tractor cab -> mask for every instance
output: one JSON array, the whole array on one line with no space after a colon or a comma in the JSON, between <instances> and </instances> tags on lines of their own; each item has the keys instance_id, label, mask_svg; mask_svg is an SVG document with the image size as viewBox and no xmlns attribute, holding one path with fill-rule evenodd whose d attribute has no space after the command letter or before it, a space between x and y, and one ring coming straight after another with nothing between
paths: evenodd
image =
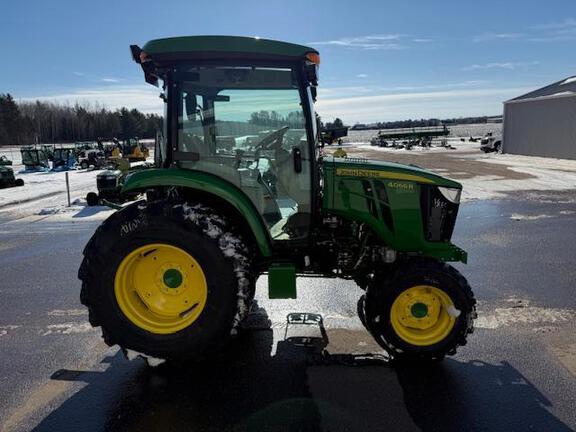
<instances>
[{"instance_id":1,"label":"tractor cab","mask_svg":"<svg viewBox=\"0 0 576 432\"><path fill-rule=\"evenodd\" d=\"M73 148L67 148L64 147L60 148L55 148L53 153L52 168L53 171L58 171L69 170L74 168L76 164L76 150Z\"/></svg>"},{"instance_id":2,"label":"tractor cab","mask_svg":"<svg viewBox=\"0 0 576 432\"><path fill-rule=\"evenodd\" d=\"M313 204L312 190L314 155L316 144L316 120L312 103L317 77L318 53L310 48L282 42L245 38L205 37L190 37L149 42L142 51L137 47L132 47L134 57L146 71L148 81L163 79L167 114L166 136L157 152L157 162L163 167L176 167L205 173L222 178L246 194L266 224L271 239L275 241L307 239ZM231 47L224 52L223 46Z\"/></svg>"},{"instance_id":3,"label":"tractor cab","mask_svg":"<svg viewBox=\"0 0 576 432\"><path fill-rule=\"evenodd\" d=\"M48 152L43 149L39 149L30 147L23 147L19 150L21 151L22 163L25 167L25 170L30 171L45 170L49 168L49 158Z\"/></svg>"}]
</instances>

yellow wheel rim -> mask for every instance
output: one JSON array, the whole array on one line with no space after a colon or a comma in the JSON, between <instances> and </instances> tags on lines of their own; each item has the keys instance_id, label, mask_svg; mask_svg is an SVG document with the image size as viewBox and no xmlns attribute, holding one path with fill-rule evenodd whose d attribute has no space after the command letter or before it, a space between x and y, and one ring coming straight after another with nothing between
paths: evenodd
<instances>
[{"instance_id":1,"label":"yellow wheel rim","mask_svg":"<svg viewBox=\"0 0 576 432\"><path fill-rule=\"evenodd\" d=\"M188 327L198 319L205 307L208 291L205 275L200 265L192 256L182 249L166 244L157 243L140 247L134 250L123 259L117 270L115 278L115 297L122 312L133 324L152 333L163 334L171 334Z\"/></svg>"},{"instance_id":2,"label":"yellow wheel rim","mask_svg":"<svg viewBox=\"0 0 576 432\"><path fill-rule=\"evenodd\" d=\"M454 327L456 320L448 311L455 310L452 300L444 291L432 286L421 285L412 287L404 291L397 297L392 305L390 317L392 326L395 332L403 341L416 346L429 346L440 342L448 336Z\"/></svg>"}]
</instances>

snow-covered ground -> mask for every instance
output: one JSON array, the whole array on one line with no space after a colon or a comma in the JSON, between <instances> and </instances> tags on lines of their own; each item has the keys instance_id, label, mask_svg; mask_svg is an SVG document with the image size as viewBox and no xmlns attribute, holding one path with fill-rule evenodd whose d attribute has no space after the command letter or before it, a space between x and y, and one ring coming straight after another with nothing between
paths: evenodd
<instances>
[{"instance_id":1,"label":"snow-covered ground","mask_svg":"<svg viewBox=\"0 0 576 432\"><path fill-rule=\"evenodd\" d=\"M508 178L504 175L475 176L467 179L459 179L463 184L463 200L502 198L519 191L575 190L574 200L576 201L576 160L570 160L538 157L506 154L481 154L459 154L457 159L462 159L463 169L468 159L484 163L493 164L505 167L512 172L526 174L528 178L520 179Z\"/></svg>"},{"instance_id":2,"label":"snow-covered ground","mask_svg":"<svg viewBox=\"0 0 576 432\"><path fill-rule=\"evenodd\" d=\"M375 147L364 141L344 143L342 147L347 151L349 156L406 163L412 163L461 182L464 187L462 200L469 200L504 198L520 191L576 190L576 160L565 160L505 154L484 153L479 150L479 143L466 141L453 137L447 140L455 149L434 146L430 148L415 147L411 150ZM98 171L76 170L68 171L69 175L72 206L67 206L65 172L24 172L18 147L0 148L0 155L4 154L14 161L13 168L17 178L22 178L25 182L25 186L4 189L0 189L0 216L17 219L30 217L54 220L77 220L77 218L104 219L114 210L103 207L85 208L85 197L88 192L96 190L96 178ZM328 154L338 147L334 145L324 148Z\"/></svg>"},{"instance_id":3,"label":"snow-covered ground","mask_svg":"<svg viewBox=\"0 0 576 432\"><path fill-rule=\"evenodd\" d=\"M67 207L66 172L26 172L21 162L19 148L15 147L8 148L0 148L0 155L6 155L13 163L12 167L16 177L24 180L25 186L0 189L0 216L15 218L22 218L32 216L37 216L45 218L49 216L56 219L79 217L96 218L104 218L112 211L106 207L95 207L85 211L85 197L88 192L96 191L96 177L99 171L93 170L68 170L72 206Z\"/></svg>"}]
</instances>

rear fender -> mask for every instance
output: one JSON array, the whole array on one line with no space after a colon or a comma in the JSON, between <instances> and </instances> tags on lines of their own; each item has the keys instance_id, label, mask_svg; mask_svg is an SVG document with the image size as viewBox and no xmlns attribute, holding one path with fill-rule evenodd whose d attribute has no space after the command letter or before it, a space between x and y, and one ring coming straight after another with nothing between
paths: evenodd
<instances>
[{"instance_id":1,"label":"rear fender","mask_svg":"<svg viewBox=\"0 0 576 432\"><path fill-rule=\"evenodd\" d=\"M166 187L173 186L196 190L202 195L210 194L223 200L236 209L245 220L253 235L257 246L263 257L271 257L271 241L265 224L261 216L246 194L235 185L221 178L208 173L183 169L172 168L168 169L148 169L132 173L127 176L123 185L122 193L141 191L156 187Z\"/></svg>"}]
</instances>

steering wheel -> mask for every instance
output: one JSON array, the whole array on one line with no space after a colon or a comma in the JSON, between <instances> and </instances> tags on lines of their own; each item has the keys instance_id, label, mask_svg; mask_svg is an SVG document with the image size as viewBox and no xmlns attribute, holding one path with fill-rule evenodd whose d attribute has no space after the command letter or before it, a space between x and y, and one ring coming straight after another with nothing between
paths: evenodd
<instances>
[{"instance_id":1,"label":"steering wheel","mask_svg":"<svg viewBox=\"0 0 576 432\"><path fill-rule=\"evenodd\" d=\"M282 138L289 128L287 125L281 128L271 132L264 136L257 144L255 151L257 153L262 150L270 150L278 148L282 145Z\"/></svg>"}]
</instances>

